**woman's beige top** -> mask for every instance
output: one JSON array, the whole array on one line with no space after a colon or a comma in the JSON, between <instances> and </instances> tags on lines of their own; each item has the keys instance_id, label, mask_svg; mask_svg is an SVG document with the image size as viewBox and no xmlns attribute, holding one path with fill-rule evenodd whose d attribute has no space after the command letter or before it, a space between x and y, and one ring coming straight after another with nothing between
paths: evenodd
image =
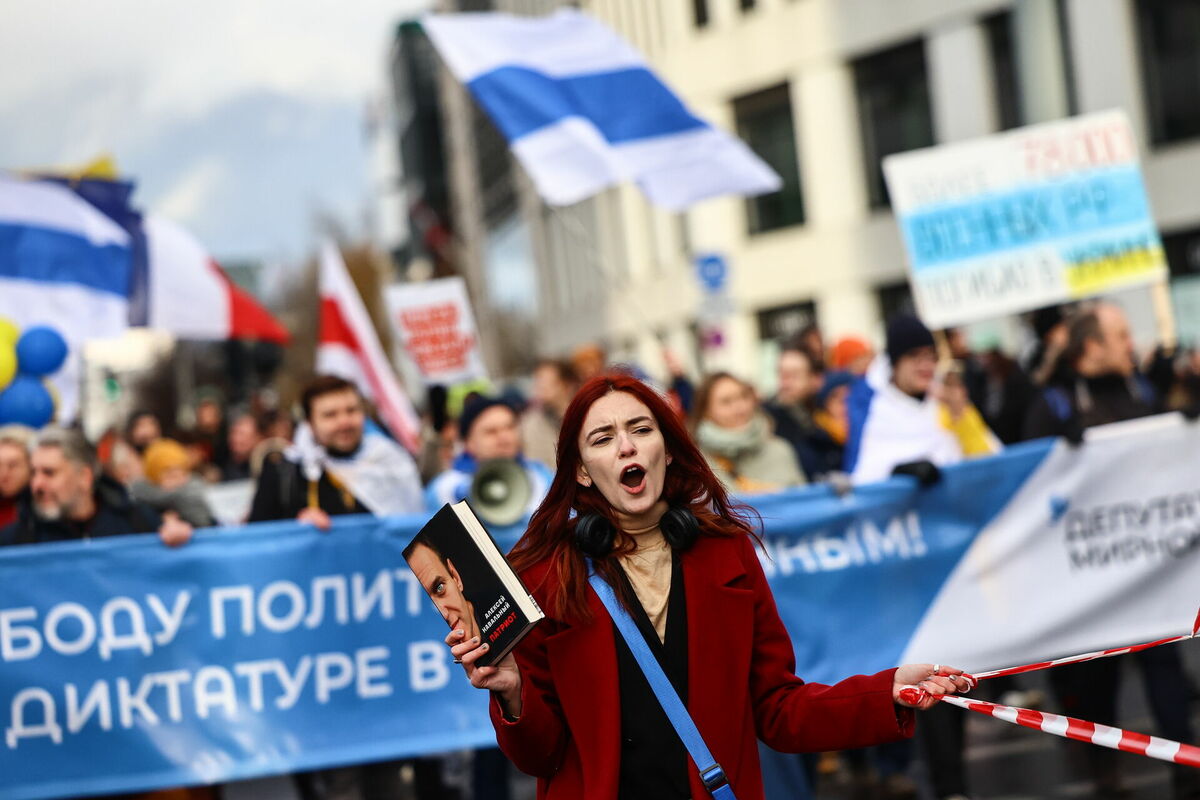
<instances>
[{"instance_id":1,"label":"woman's beige top","mask_svg":"<svg viewBox=\"0 0 1200 800\"><path fill-rule=\"evenodd\" d=\"M672 574L672 551L658 525L643 529L623 532L633 539L637 547L635 551L620 557L620 562L638 598L661 641L665 639L668 604Z\"/></svg>"}]
</instances>

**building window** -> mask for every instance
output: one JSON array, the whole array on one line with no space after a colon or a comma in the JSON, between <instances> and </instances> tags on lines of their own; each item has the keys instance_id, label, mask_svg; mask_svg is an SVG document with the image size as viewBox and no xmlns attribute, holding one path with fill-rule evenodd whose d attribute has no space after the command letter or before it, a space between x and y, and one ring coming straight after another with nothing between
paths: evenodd
<instances>
[{"instance_id":1,"label":"building window","mask_svg":"<svg viewBox=\"0 0 1200 800\"><path fill-rule=\"evenodd\" d=\"M1076 85L1073 50L1071 43L1070 16L1067 6L1067 0L1057 0L1056 9L1059 37L1067 96L1067 116L1073 116L1079 113L1079 109Z\"/></svg>"},{"instance_id":2,"label":"building window","mask_svg":"<svg viewBox=\"0 0 1200 800\"><path fill-rule=\"evenodd\" d=\"M1163 235L1162 240L1170 271L1170 290L1179 340L1185 347L1200 348L1200 227Z\"/></svg>"},{"instance_id":3,"label":"building window","mask_svg":"<svg viewBox=\"0 0 1200 800\"><path fill-rule=\"evenodd\" d=\"M708 4L708 0L693 0L693 19L695 27L699 28L703 28L708 26L710 20Z\"/></svg>"},{"instance_id":4,"label":"building window","mask_svg":"<svg viewBox=\"0 0 1200 800\"><path fill-rule=\"evenodd\" d=\"M1136 4L1148 115L1152 140L1156 145L1200 136L1200 49L1200 4L1193 0L1140 0Z\"/></svg>"},{"instance_id":5,"label":"building window","mask_svg":"<svg viewBox=\"0 0 1200 800\"><path fill-rule=\"evenodd\" d=\"M484 222L489 229L509 218L517 210L517 196L508 142L477 103L472 102L471 131L475 141L475 162L481 195Z\"/></svg>"},{"instance_id":6,"label":"building window","mask_svg":"<svg viewBox=\"0 0 1200 800\"><path fill-rule=\"evenodd\" d=\"M686 256L690 258L692 251L692 246L689 221L687 211L685 210L680 212L676 215L677 239L679 244L678 251Z\"/></svg>"},{"instance_id":7,"label":"building window","mask_svg":"<svg viewBox=\"0 0 1200 800\"><path fill-rule=\"evenodd\" d=\"M907 280L895 283L879 286L876 291L881 319L886 323L895 316L901 314L916 314L916 309L910 286Z\"/></svg>"},{"instance_id":8,"label":"building window","mask_svg":"<svg viewBox=\"0 0 1200 800\"><path fill-rule=\"evenodd\" d=\"M757 349L756 384L769 394L773 394L777 387L777 365L780 352L786 346L794 342L805 329L817 323L816 307L812 301L803 301L758 311L757 316L759 339Z\"/></svg>"},{"instance_id":9,"label":"building window","mask_svg":"<svg viewBox=\"0 0 1200 800\"><path fill-rule=\"evenodd\" d=\"M1171 234L1164 234L1162 238L1164 249L1170 272L1172 278L1200 276L1200 227Z\"/></svg>"},{"instance_id":10,"label":"building window","mask_svg":"<svg viewBox=\"0 0 1200 800\"><path fill-rule=\"evenodd\" d=\"M997 107L997 120L1001 131L1021 126L1024 122L1021 110L1020 88L1018 78L1016 54L1013 41L1013 12L1003 12L987 18L983 21L991 59L994 91Z\"/></svg>"},{"instance_id":11,"label":"building window","mask_svg":"<svg viewBox=\"0 0 1200 800\"><path fill-rule=\"evenodd\" d=\"M748 230L752 234L803 223L804 211L790 92L787 83L734 100L734 109L738 134L749 146L781 176L783 185L780 191L747 199Z\"/></svg>"},{"instance_id":12,"label":"building window","mask_svg":"<svg viewBox=\"0 0 1200 800\"><path fill-rule=\"evenodd\" d=\"M853 65L864 155L866 161L869 198L872 209L887 206L889 202L882 171L882 159L889 155L935 144L923 41L919 40L856 60Z\"/></svg>"},{"instance_id":13,"label":"building window","mask_svg":"<svg viewBox=\"0 0 1200 800\"><path fill-rule=\"evenodd\" d=\"M817 319L815 303L811 301L802 301L761 310L757 314L758 333L761 341L777 343L781 346L790 342L809 326L817 323Z\"/></svg>"}]
</instances>

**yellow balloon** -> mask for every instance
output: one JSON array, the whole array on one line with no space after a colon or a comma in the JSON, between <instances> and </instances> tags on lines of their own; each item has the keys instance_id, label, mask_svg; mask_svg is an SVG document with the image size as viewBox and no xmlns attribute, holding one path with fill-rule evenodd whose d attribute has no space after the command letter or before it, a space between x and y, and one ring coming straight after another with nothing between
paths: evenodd
<instances>
[{"instance_id":1,"label":"yellow balloon","mask_svg":"<svg viewBox=\"0 0 1200 800\"><path fill-rule=\"evenodd\" d=\"M19 338L20 334L20 330L18 326L6 317L0 317L0 346L14 346Z\"/></svg>"},{"instance_id":2,"label":"yellow balloon","mask_svg":"<svg viewBox=\"0 0 1200 800\"><path fill-rule=\"evenodd\" d=\"M14 344L0 341L0 390L6 388L16 374L17 368L17 359Z\"/></svg>"}]
</instances>

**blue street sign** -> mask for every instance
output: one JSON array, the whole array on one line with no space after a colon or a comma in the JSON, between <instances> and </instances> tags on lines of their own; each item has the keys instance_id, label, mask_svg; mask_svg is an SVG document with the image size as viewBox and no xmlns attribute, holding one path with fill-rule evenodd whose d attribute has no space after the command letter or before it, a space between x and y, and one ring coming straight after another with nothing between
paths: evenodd
<instances>
[{"instance_id":1,"label":"blue street sign","mask_svg":"<svg viewBox=\"0 0 1200 800\"><path fill-rule=\"evenodd\" d=\"M698 278L703 286L710 292L715 292L720 290L725 286L728 275L728 266L723 256L715 253L696 255L695 262Z\"/></svg>"}]
</instances>

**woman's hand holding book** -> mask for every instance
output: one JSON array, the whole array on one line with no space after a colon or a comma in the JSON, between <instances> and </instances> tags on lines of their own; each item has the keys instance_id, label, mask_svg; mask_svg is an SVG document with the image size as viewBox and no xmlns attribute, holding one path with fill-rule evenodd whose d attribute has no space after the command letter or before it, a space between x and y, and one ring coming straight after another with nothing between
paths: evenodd
<instances>
[{"instance_id":1,"label":"woman's hand holding book","mask_svg":"<svg viewBox=\"0 0 1200 800\"><path fill-rule=\"evenodd\" d=\"M518 718L521 713L521 675L515 659L510 653L493 666L476 666L475 661L484 656L489 650L488 643L480 641L478 636L464 642L465 630L459 629L450 632L445 639L456 662L461 663L472 685L478 688L486 689L497 694L507 718L512 719Z\"/></svg>"}]
</instances>

